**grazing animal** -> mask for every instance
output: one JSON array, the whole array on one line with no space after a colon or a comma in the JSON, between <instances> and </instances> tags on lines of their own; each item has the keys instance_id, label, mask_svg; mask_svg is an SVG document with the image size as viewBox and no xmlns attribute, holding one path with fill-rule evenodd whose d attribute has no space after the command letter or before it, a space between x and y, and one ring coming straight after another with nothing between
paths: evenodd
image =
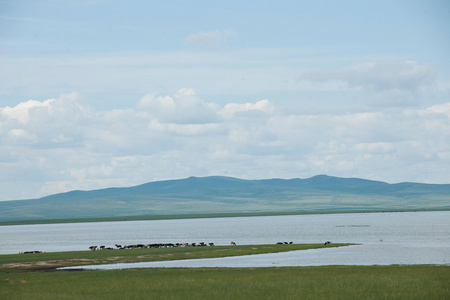
<instances>
[{"instance_id":1,"label":"grazing animal","mask_svg":"<svg viewBox=\"0 0 450 300\"><path fill-rule=\"evenodd\" d=\"M89 249L92 250L97 250L97 246L90 246Z\"/></svg>"},{"instance_id":2,"label":"grazing animal","mask_svg":"<svg viewBox=\"0 0 450 300\"><path fill-rule=\"evenodd\" d=\"M100 246L100 248L99 246L100 250L105 250L106 246Z\"/></svg>"},{"instance_id":3,"label":"grazing animal","mask_svg":"<svg viewBox=\"0 0 450 300\"><path fill-rule=\"evenodd\" d=\"M214 246L214 243L209 243L209 246Z\"/></svg>"},{"instance_id":4,"label":"grazing animal","mask_svg":"<svg viewBox=\"0 0 450 300\"><path fill-rule=\"evenodd\" d=\"M231 245L235 245L237 244L233 241L232 240Z\"/></svg>"},{"instance_id":5,"label":"grazing animal","mask_svg":"<svg viewBox=\"0 0 450 300\"><path fill-rule=\"evenodd\" d=\"M118 244L115 244L115 245L117 248L118 249L122 248L122 246Z\"/></svg>"},{"instance_id":6,"label":"grazing animal","mask_svg":"<svg viewBox=\"0 0 450 300\"><path fill-rule=\"evenodd\" d=\"M327 241L323 244L326 245L328 245L332 243L331 241Z\"/></svg>"}]
</instances>

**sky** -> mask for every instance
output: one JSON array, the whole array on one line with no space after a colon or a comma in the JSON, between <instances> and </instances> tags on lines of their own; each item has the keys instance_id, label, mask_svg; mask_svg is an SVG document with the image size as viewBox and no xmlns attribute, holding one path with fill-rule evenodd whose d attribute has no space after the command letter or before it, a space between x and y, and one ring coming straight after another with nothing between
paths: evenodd
<instances>
[{"instance_id":1,"label":"sky","mask_svg":"<svg viewBox=\"0 0 450 300\"><path fill-rule=\"evenodd\" d=\"M0 201L36 198L60 192L130 186L152 181L218 175L245 179L290 178L306 178L320 174L343 177L354 177L390 182L450 183L450 2L446 0L308 1L140 1L79 0L75 1L40 0L0 0Z\"/></svg>"}]
</instances>

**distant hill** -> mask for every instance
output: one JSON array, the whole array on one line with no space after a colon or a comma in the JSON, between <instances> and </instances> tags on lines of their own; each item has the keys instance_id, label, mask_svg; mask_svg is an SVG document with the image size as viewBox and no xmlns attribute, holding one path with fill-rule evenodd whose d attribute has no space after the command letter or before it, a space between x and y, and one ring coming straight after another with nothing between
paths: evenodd
<instances>
[{"instance_id":1,"label":"distant hill","mask_svg":"<svg viewBox=\"0 0 450 300\"><path fill-rule=\"evenodd\" d=\"M184 179L152 182L127 188L111 188L88 191L74 191L47 196L39 199L8 201L0 202L0 222L30 220L119 217L132 216L226 213L312 212L329 211L391 210L450 209L450 184L435 184L407 183L389 184L384 182L353 178L343 178L319 175L305 179L288 179L245 180L229 177L214 176L208 177L192 177Z\"/></svg>"}]
</instances>

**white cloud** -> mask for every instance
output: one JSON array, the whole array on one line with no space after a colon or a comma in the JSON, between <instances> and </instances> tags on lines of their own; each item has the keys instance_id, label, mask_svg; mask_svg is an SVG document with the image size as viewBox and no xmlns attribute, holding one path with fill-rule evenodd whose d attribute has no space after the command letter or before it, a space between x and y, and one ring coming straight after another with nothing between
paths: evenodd
<instances>
[{"instance_id":1,"label":"white cloud","mask_svg":"<svg viewBox=\"0 0 450 300\"><path fill-rule=\"evenodd\" d=\"M69 174L77 180L79 181L83 181L86 177L86 168L77 169L73 168L69 168L68 171Z\"/></svg>"},{"instance_id":2,"label":"white cloud","mask_svg":"<svg viewBox=\"0 0 450 300\"><path fill-rule=\"evenodd\" d=\"M150 116L164 123L191 124L214 123L220 121L220 117L211 106L204 102L195 94L194 90L185 88L178 91L177 95L171 96L157 96L150 94L146 95L139 101L138 106L141 112L147 113Z\"/></svg>"},{"instance_id":3,"label":"white cloud","mask_svg":"<svg viewBox=\"0 0 450 300\"><path fill-rule=\"evenodd\" d=\"M235 35L235 32L232 30L217 30L219 31L205 32L201 32L191 35L186 38L186 43L191 46L200 48L211 49L216 49L230 37Z\"/></svg>"},{"instance_id":4,"label":"white cloud","mask_svg":"<svg viewBox=\"0 0 450 300\"><path fill-rule=\"evenodd\" d=\"M0 113L6 118L11 120L15 119L22 123L28 123L29 119L30 111L36 108L42 108L40 107L48 108L53 101L54 103L54 99L51 99L41 102L33 100L30 100L26 102L22 102L17 105L13 107L6 106L5 108L0 108Z\"/></svg>"},{"instance_id":5,"label":"white cloud","mask_svg":"<svg viewBox=\"0 0 450 300\"><path fill-rule=\"evenodd\" d=\"M431 115L429 114L441 115L445 116L448 118L450 118L450 103L444 103L446 104L434 105L430 107L419 111L419 114L422 115Z\"/></svg>"},{"instance_id":6,"label":"white cloud","mask_svg":"<svg viewBox=\"0 0 450 300\"><path fill-rule=\"evenodd\" d=\"M268 101L270 100L264 99L266 100L261 100L255 103L247 103L243 104L235 103L229 103L225 105L221 112L221 115L226 118L230 118L237 113L244 112L251 112L251 111L255 112L272 113L274 110L274 106Z\"/></svg>"}]
</instances>

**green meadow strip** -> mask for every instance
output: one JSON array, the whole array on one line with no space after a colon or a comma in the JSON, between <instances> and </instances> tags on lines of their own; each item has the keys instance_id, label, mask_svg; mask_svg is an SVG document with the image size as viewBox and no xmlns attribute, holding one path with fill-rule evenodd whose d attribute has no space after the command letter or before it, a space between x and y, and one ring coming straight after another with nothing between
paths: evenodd
<instances>
[{"instance_id":1,"label":"green meadow strip","mask_svg":"<svg viewBox=\"0 0 450 300\"><path fill-rule=\"evenodd\" d=\"M392 212L408 212L431 211L447 211L450 209L419 209L415 210L411 209L407 210L391 209L372 209L370 210L334 210L312 211L276 212L259 212L237 213L220 213L198 214L188 214L166 215L149 215L131 216L109 217L87 218L75 218L53 219L42 219L26 220L8 221L0 222L0 226L21 225L50 224L73 223L96 222L107 222L130 221L155 220L185 219L208 218L244 217L263 216L273 216L296 215L327 214L359 213L369 213Z\"/></svg>"},{"instance_id":2,"label":"green meadow strip","mask_svg":"<svg viewBox=\"0 0 450 300\"><path fill-rule=\"evenodd\" d=\"M126 249L61 252L39 253L22 254L0 255L0 271L7 272L14 269L29 270L51 269L59 267L79 265L106 264L116 263L139 262L159 261L224 257L257 254L272 253L321 248L346 246L352 244L333 243L328 245L320 244L313 244L247 245L209 246L183 247L159 248Z\"/></svg>"}]
</instances>

